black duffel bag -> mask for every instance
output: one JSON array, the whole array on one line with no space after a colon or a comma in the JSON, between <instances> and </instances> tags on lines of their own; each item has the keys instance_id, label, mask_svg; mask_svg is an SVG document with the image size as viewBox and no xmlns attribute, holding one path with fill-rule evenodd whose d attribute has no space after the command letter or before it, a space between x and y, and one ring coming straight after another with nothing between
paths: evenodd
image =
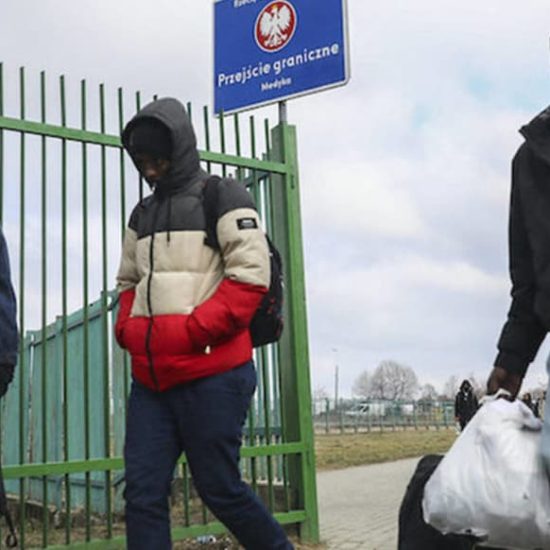
<instances>
[{"instance_id":1,"label":"black duffel bag","mask_svg":"<svg viewBox=\"0 0 550 550\"><path fill-rule=\"evenodd\" d=\"M471 550L475 547L476 539L471 536L450 534L444 535L423 520L422 503L424 488L428 480L442 459L443 455L426 455L419 462L408 485L399 510L398 550Z\"/></svg>"}]
</instances>

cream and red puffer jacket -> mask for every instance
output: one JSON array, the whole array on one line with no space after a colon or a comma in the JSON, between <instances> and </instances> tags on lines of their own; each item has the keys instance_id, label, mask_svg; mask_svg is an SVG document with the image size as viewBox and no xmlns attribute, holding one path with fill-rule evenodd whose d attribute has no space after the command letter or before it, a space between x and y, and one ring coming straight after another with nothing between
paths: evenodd
<instances>
[{"instance_id":1,"label":"cream and red puffer jacket","mask_svg":"<svg viewBox=\"0 0 550 550\"><path fill-rule=\"evenodd\" d=\"M132 375L141 383L152 389L163 391L175 385L231 369L251 359L252 347L248 326L269 284L270 274L268 246L252 198L243 185L231 179L220 180L218 191L218 220L216 228L221 250L215 250L204 244L206 224L203 203L203 187L208 175L200 167L194 132L183 106L176 99L164 98L153 102L142 109L127 125L121 138L126 149L133 124L141 117L156 118L165 124L171 132L173 152L169 174L156 185L154 192L134 207L124 238L121 261L117 279L120 301L115 333L118 343L132 355Z\"/></svg>"}]
</instances>

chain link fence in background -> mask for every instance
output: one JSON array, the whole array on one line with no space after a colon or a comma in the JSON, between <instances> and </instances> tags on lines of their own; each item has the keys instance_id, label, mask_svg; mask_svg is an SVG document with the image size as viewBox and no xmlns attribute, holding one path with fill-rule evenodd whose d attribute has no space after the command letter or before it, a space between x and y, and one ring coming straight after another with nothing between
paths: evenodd
<instances>
[{"instance_id":1,"label":"chain link fence in background","mask_svg":"<svg viewBox=\"0 0 550 550\"><path fill-rule=\"evenodd\" d=\"M334 399L326 398L318 398L313 400L313 414L315 433L353 433L377 431L385 431L409 429L439 429L456 428L454 413L454 400L430 400L404 401L341 399L336 403Z\"/></svg>"}]
</instances>

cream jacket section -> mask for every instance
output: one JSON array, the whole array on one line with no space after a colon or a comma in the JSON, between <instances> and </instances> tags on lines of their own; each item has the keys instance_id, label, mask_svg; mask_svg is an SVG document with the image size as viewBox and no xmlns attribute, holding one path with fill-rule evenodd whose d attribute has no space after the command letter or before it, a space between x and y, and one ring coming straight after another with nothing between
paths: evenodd
<instances>
[{"instance_id":1,"label":"cream jacket section","mask_svg":"<svg viewBox=\"0 0 550 550\"><path fill-rule=\"evenodd\" d=\"M140 278L137 270L136 259L136 252L137 234L134 230L127 228L124 236L122 249L121 260L117 277L117 285L119 292L123 292L132 288L138 283Z\"/></svg>"},{"instance_id":2,"label":"cream jacket section","mask_svg":"<svg viewBox=\"0 0 550 550\"><path fill-rule=\"evenodd\" d=\"M194 308L213 294L223 278L223 264L219 253L204 245L205 231L185 231L170 231L170 239L166 232L156 233L152 244L150 236L138 240L136 250L136 259L139 282L136 287L136 294L131 313L132 316L163 315L170 314L190 314ZM153 244L153 263L150 287L150 305L153 312L149 311L148 295L149 275L151 271L150 258L150 249Z\"/></svg>"},{"instance_id":3,"label":"cream jacket section","mask_svg":"<svg viewBox=\"0 0 550 550\"><path fill-rule=\"evenodd\" d=\"M230 211L219 218L217 225L217 234L222 252L226 277L244 283L268 287L270 280L270 266L268 246L257 212L250 208L239 208ZM256 228L239 228L239 221L243 219L254 219L256 223Z\"/></svg>"}]
</instances>

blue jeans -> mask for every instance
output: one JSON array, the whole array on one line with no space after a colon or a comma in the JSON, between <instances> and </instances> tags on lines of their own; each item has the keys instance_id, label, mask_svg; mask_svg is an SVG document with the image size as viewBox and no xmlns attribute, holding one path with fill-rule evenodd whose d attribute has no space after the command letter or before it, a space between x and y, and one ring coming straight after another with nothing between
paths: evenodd
<instances>
[{"instance_id":1,"label":"blue jeans","mask_svg":"<svg viewBox=\"0 0 550 550\"><path fill-rule=\"evenodd\" d=\"M161 393L154 392L133 380L129 401L125 447L126 486L125 490L127 543L128 550L163 550L171 548L169 505L170 488L176 463L182 452L185 451L195 487L202 500L219 520L229 529L247 550L289 550L293 548L284 531L250 488L242 481L238 464L243 425L256 384L255 364L251 361L227 372L177 386Z\"/></svg>"}]
</instances>

